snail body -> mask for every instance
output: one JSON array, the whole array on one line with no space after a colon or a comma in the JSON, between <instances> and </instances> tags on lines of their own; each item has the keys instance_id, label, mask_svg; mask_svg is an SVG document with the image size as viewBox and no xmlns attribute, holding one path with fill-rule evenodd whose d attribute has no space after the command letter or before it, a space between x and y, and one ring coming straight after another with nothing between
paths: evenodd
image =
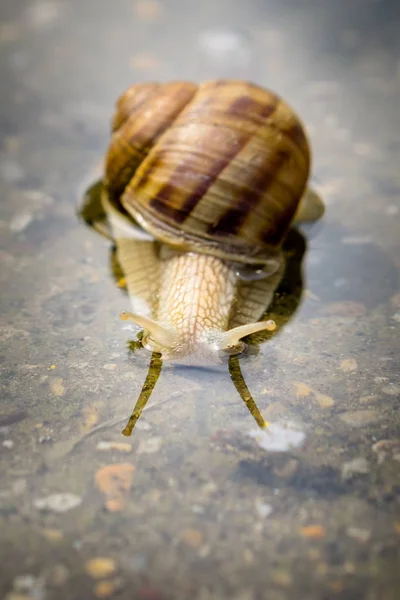
<instances>
[{"instance_id":1,"label":"snail body","mask_svg":"<svg viewBox=\"0 0 400 600\"><path fill-rule=\"evenodd\" d=\"M103 201L117 249L118 259L124 272L133 312L125 314L143 328L142 346L161 354L162 358L188 364L202 364L212 361L222 353L237 353L243 348L242 338L255 332L274 329L272 321L260 321L284 272L282 245L289 227L296 222L318 218L324 212L319 199L306 188L310 167L310 150L302 125L292 109L276 95L255 85L243 81L217 80L196 85L186 82L137 84L131 87L118 100L113 122L113 131L106 158Z\"/></svg>"}]
</instances>

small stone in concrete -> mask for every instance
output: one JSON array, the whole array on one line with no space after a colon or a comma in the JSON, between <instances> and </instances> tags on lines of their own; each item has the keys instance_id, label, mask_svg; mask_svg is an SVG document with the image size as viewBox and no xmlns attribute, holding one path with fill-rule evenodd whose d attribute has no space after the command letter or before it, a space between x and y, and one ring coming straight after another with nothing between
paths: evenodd
<instances>
[{"instance_id":1,"label":"small stone in concrete","mask_svg":"<svg viewBox=\"0 0 400 600\"><path fill-rule=\"evenodd\" d=\"M95 579L99 579L108 577L113 574L116 570L116 564L114 559L106 557L97 557L91 559L86 562L85 566L85 570L88 575Z\"/></svg>"},{"instance_id":2,"label":"small stone in concrete","mask_svg":"<svg viewBox=\"0 0 400 600\"><path fill-rule=\"evenodd\" d=\"M139 454L150 454L157 453L161 449L162 443L162 439L158 437L154 437L146 439L140 442L137 452Z\"/></svg>"},{"instance_id":3,"label":"small stone in concrete","mask_svg":"<svg viewBox=\"0 0 400 600\"><path fill-rule=\"evenodd\" d=\"M400 386L390 383L388 385L383 387L381 390L384 394L393 396L400 395Z\"/></svg>"},{"instance_id":4,"label":"small stone in concrete","mask_svg":"<svg viewBox=\"0 0 400 600\"><path fill-rule=\"evenodd\" d=\"M260 518L267 518L273 511L273 507L269 504L265 503L261 501L257 501L256 504L256 510Z\"/></svg>"},{"instance_id":5,"label":"small stone in concrete","mask_svg":"<svg viewBox=\"0 0 400 600\"><path fill-rule=\"evenodd\" d=\"M349 411L341 414L340 419L348 425L354 427L362 427L368 425L377 421L379 417L378 412L371 410L362 410L358 411Z\"/></svg>"},{"instance_id":6,"label":"small stone in concrete","mask_svg":"<svg viewBox=\"0 0 400 600\"><path fill-rule=\"evenodd\" d=\"M53 494L43 498L39 498L34 501L34 507L40 510L47 510L58 513L63 513L68 511L80 505L82 501L82 498L74 494L70 493L60 493L56 494Z\"/></svg>"},{"instance_id":7,"label":"small stone in concrete","mask_svg":"<svg viewBox=\"0 0 400 600\"><path fill-rule=\"evenodd\" d=\"M367 460L363 457L359 457L354 459L343 464L342 471L342 479L347 480L352 479L355 475L366 474L370 471Z\"/></svg>"},{"instance_id":8,"label":"small stone in concrete","mask_svg":"<svg viewBox=\"0 0 400 600\"><path fill-rule=\"evenodd\" d=\"M371 532L368 530L360 528L354 527L349 527L346 531L347 535L353 539L354 539L360 542L365 543L369 540L371 536Z\"/></svg>"}]
</instances>

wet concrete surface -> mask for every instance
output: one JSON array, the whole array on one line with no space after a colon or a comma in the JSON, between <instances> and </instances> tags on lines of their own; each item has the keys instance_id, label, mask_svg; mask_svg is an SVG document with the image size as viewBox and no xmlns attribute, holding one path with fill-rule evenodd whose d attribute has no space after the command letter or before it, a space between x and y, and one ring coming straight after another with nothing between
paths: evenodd
<instances>
[{"instance_id":1,"label":"wet concrete surface","mask_svg":"<svg viewBox=\"0 0 400 600\"><path fill-rule=\"evenodd\" d=\"M101 1L4 0L0 5L1 84L0 122L2 347L0 434L0 532L2 549L0 595L8 600L110 598L149 600L283 600L288 599L395 600L399 590L400 518L399 338L400 198L400 10L396 1L207 2ZM278 331L240 360L247 383L270 429L260 431L231 383L227 369L219 372L165 369L131 437L121 435L145 379L150 357L144 350L131 352L132 329L119 319L119 312L129 309L127 296L113 273L112 244L87 227L78 214L84 192L95 179L109 139L110 120L115 99L131 82L183 78L197 80L219 76L246 78L276 90L292 104L305 120L313 148L313 183L328 207L322 223L289 237L289 268L267 315L278 323Z\"/></svg>"}]
</instances>

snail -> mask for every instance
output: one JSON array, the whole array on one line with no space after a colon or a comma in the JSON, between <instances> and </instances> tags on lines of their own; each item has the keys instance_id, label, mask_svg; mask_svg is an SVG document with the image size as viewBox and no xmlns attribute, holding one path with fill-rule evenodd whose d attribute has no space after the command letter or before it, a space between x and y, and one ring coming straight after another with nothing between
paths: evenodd
<instances>
[{"instance_id":1,"label":"snail","mask_svg":"<svg viewBox=\"0 0 400 600\"><path fill-rule=\"evenodd\" d=\"M291 224L319 219L323 212L323 206L318 196L307 188L310 171L310 147L302 123L289 105L273 92L246 81L216 80L198 84L182 81L163 83L141 83L133 85L118 98L112 124L111 138L105 157L102 200L116 248L118 260L125 275L132 311L120 316L132 320L143 329L141 345L165 361L187 365L207 365L243 351L245 336L276 328L272 320L261 320L284 273L282 245Z\"/></svg>"}]
</instances>

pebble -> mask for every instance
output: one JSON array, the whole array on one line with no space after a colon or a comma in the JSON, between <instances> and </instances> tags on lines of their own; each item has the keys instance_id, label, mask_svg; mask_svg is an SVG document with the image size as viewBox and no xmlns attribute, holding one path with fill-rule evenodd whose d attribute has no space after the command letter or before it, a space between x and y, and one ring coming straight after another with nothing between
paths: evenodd
<instances>
[{"instance_id":1,"label":"pebble","mask_svg":"<svg viewBox=\"0 0 400 600\"><path fill-rule=\"evenodd\" d=\"M72 493L56 493L43 498L39 498L33 501L34 507L40 510L49 510L56 513L63 513L68 511L79 506L82 502L82 498Z\"/></svg>"},{"instance_id":2,"label":"pebble","mask_svg":"<svg viewBox=\"0 0 400 600\"><path fill-rule=\"evenodd\" d=\"M199 530L191 528L186 528L188 529L183 530L180 535L180 539L187 545L193 548L198 548L202 545L203 541L203 534Z\"/></svg>"},{"instance_id":3,"label":"pebble","mask_svg":"<svg viewBox=\"0 0 400 600\"><path fill-rule=\"evenodd\" d=\"M371 410L362 410L358 411L349 411L341 414L340 419L348 425L354 427L362 427L370 424L375 422L379 417L378 412Z\"/></svg>"},{"instance_id":4,"label":"pebble","mask_svg":"<svg viewBox=\"0 0 400 600\"><path fill-rule=\"evenodd\" d=\"M134 10L136 15L141 19L149 21L155 21L161 14L162 10L160 2L153 0L139 0L134 3Z\"/></svg>"},{"instance_id":5,"label":"pebble","mask_svg":"<svg viewBox=\"0 0 400 600\"><path fill-rule=\"evenodd\" d=\"M148 438L140 442L137 452L139 454L150 454L157 453L161 449L162 443L162 438L157 437Z\"/></svg>"},{"instance_id":6,"label":"pebble","mask_svg":"<svg viewBox=\"0 0 400 600\"><path fill-rule=\"evenodd\" d=\"M381 440L372 445L372 449L377 455L378 464L382 464L383 461L388 458L400 461L400 439L388 439L386 440Z\"/></svg>"},{"instance_id":7,"label":"pebble","mask_svg":"<svg viewBox=\"0 0 400 600\"><path fill-rule=\"evenodd\" d=\"M140 70L146 71L155 69L160 66L160 62L156 56L149 54L141 53L134 56L130 59L130 66L135 69Z\"/></svg>"},{"instance_id":8,"label":"pebble","mask_svg":"<svg viewBox=\"0 0 400 600\"><path fill-rule=\"evenodd\" d=\"M348 359L343 359L340 363L340 370L344 372L352 372L356 371L358 367L357 362L355 359L351 358L346 358Z\"/></svg>"},{"instance_id":9,"label":"pebble","mask_svg":"<svg viewBox=\"0 0 400 600\"><path fill-rule=\"evenodd\" d=\"M130 380L134 380L136 379L136 375L135 372L131 371L133 372L127 372L122 374L122 378L125 379Z\"/></svg>"},{"instance_id":10,"label":"pebble","mask_svg":"<svg viewBox=\"0 0 400 600\"><path fill-rule=\"evenodd\" d=\"M198 45L205 55L212 60L220 64L227 66L235 65L236 67L248 65L251 59L251 49L249 41L245 35L238 31L227 28L216 28L201 32L198 38Z\"/></svg>"},{"instance_id":11,"label":"pebble","mask_svg":"<svg viewBox=\"0 0 400 600\"><path fill-rule=\"evenodd\" d=\"M366 312L366 307L361 303L356 302L352 301L344 301L342 302L335 302L328 304L322 308L322 312L327 315L333 315L352 318L358 318L364 316Z\"/></svg>"},{"instance_id":12,"label":"pebble","mask_svg":"<svg viewBox=\"0 0 400 600\"><path fill-rule=\"evenodd\" d=\"M299 399L307 397L313 392L312 388L308 385L302 382L294 382L295 388L295 392L296 398L300 398Z\"/></svg>"},{"instance_id":13,"label":"pebble","mask_svg":"<svg viewBox=\"0 0 400 600\"><path fill-rule=\"evenodd\" d=\"M210 555L211 549L209 545L203 545L199 550L198 552L198 556L201 558L205 558Z\"/></svg>"},{"instance_id":14,"label":"pebble","mask_svg":"<svg viewBox=\"0 0 400 600\"><path fill-rule=\"evenodd\" d=\"M113 595L117 588L117 586L116 582L112 581L101 581L96 584L94 588L94 594L99 598L107 598Z\"/></svg>"},{"instance_id":15,"label":"pebble","mask_svg":"<svg viewBox=\"0 0 400 600\"><path fill-rule=\"evenodd\" d=\"M57 542L63 539L63 533L61 530L53 528L46 528L41 531L42 535L49 541L53 542Z\"/></svg>"},{"instance_id":16,"label":"pebble","mask_svg":"<svg viewBox=\"0 0 400 600\"><path fill-rule=\"evenodd\" d=\"M130 490L132 486L133 473L135 469L134 466L128 463L123 463L119 464L108 464L98 469L95 475L95 482L97 487L104 495L105 508L110 512L116 512L121 511L124 507Z\"/></svg>"},{"instance_id":17,"label":"pebble","mask_svg":"<svg viewBox=\"0 0 400 600\"><path fill-rule=\"evenodd\" d=\"M97 557L89 560L85 563L84 568L86 573L90 576L95 579L100 579L108 577L115 573L116 569L116 563L113 558L103 557Z\"/></svg>"},{"instance_id":18,"label":"pebble","mask_svg":"<svg viewBox=\"0 0 400 600\"><path fill-rule=\"evenodd\" d=\"M292 582L292 578L291 573L283 569L276 569L271 572L271 578L272 582L279 586L287 588L287 587L291 586Z\"/></svg>"},{"instance_id":19,"label":"pebble","mask_svg":"<svg viewBox=\"0 0 400 600\"><path fill-rule=\"evenodd\" d=\"M62 564L56 564L51 570L49 574L49 580L51 584L56 586L60 586L64 585L70 576L70 572L66 566Z\"/></svg>"},{"instance_id":20,"label":"pebble","mask_svg":"<svg viewBox=\"0 0 400 600\"><path fill-rule=\"evenodd\" d=\"M99 414L102 407L102 404L97 401L93 401L95 402L91 403L83 408L82 413L83 418L82 421L82 430L87 431L91 430L99 421Z\"/></svg>"},{"instance_id":21,"label":"pebble","mask_svg":"<svg viewBox=\"0 0 400 600\"><path fill-rule=\"evenodd\" d=\"M116 450L122 452L130 452L132 449L132 445L128 443L118 442L111 442L101 441L96 446L97 450L104 451Z\"/></svg>"},{"instance_id":22,"label":"pebble","mask_svg":"<svg viewBox=\"0 0 400 600\"><path fill-rule=\"evenodd\" d=\"M256 443L264 450L278 452L285 451L298 447L302 445L306 437L304 432L294 428L290 423L278 424L280 423L273 423L263 430L259 429L253 429L246 433L257 442Z\"/></svg>"},{"instance_id":23,"label":"pebble","mask_svg":"<svg viewBox=\"0 0 400 600\"><path fill-rule=\"evenodd\" d=\"M302 527L300 531L301 535L304 537L317 539L322 538L326 536L326 530L324 526L317 524L313 524L315 525L310 525Z\"/></svg>"},{"instance_id":24,"label":"pebble","mask_svg":"<svg viewBox=\"0 0 400 600\"><path fill-rule=\"evenodd\" d=\"M38 600L44 600L46 593L45 586L45 582L43 578L39 577L29 574L25 574L16 576L13 582L13 589L14 595L9 595L14 600L20 595L20 597L27 597L31 599Z\"/></svg>"},{"instance_id":25,"label":"pebble","mask_svg":"<svg viewBox=\"0 0 400 600\"><path fill-rule=\"evenodd\" d=\"M20 591L29 591L34 587L37 582L37 578L30 574L20 575L16 576L13 582L13 586L15 590Z\"/></svg>"},{"instance_id":26,"label":"pebble","mask_svg":"<svg viewBox=\"0 0 400 600\"><path fill-rule=\"evenodd\" d=\"M30 224L33 220L34 216L32 213L26 212L22 212L14 215L10 222L10 230L15 233L19 233L25 230Z\"/></svg>"},{"instance_id":27,"label":"pebble","mask_svg":"<svg viewBox=\"0 0 400 600\"><path fill-rule=\"evenodd\" d=\"M273 507L269 504L265 503L261 501L257 501L255 505L257 513L258 513L259 517L263 519L268 517L273 511Z\"/></svg>"},{"instance_id":28,"label":"pebble","mask_svg":"<svg viewBox=\"0 0 400 600\"><path fill-rule=\"evenodd\" d=\"M378 396L374 395L365 395L367 396L362 396L359 398L359 402L361 403L365 403L374 402L378 399Z\"/></svg>"},{"instance_id":29,"label":"pebble","mask_svg":"<svg viewBox=\"0 0 400 600\"><path fill-rule=\"evenodd\" d=\"M48 207L54 204L55 200L53 197L47 194L40 190L31 189L24 191L24 196L31 207L32 207L36 210L43 209Z\"/></svg>"},{"instance_id":30,"label":"pebble","mask_svg":"<svg viewBox=\"0 0 400 600\"><path fill-rule=\"evenodd\" d=\"M400 312L398 312L394 314L391 318L395 321L399 323L400 323Z\"/></svg>"},{"instance_id":31,"label":"pebble","mask_svg":"<svg viewBox=\"0 0 400 600\"><path fill-rule=\"evenodd\" d=\"M147 422L142 419L142 420L137 421L135 428L137 430L149 431L151 429L151 425Z\"/></svg>"},{"instance_id":32,"label":"pebble","mask_svg":"<svg viewBox=\"0 0 400 600\"><path fill-rule=\"evenodd\" d=\"M331 397L314 391L314 403L318 404L321 408L331 408L336 405L335 404L335 400Z\"/></svg>"},{"instance_id":33,"label":"pebble","mask_svg":"<svg viewBox=\"0 0 400 600\"><path fill-rule=\"evenodd\" d=\"M51 392L55 395L55 396L60 397L64 396L66 391L63 383L63 379L61 377L58 377L51 379L49 383Z\"/></svg>"},{"instance_id":34,"label":"pebble","mask_svg":"<svg viewBox=\"0 0 400 600\"><path fill-rule=\"evenodd\" d=\"M103 369L109 371L115 370L117 368L117 364L113 363L103 364Z\"/></svg>"},{"instance_id":35,"label":"pebble","mask_svg":"<svg viewBox=\"0 0 400 600\"><path fill-rule=\"evenodd\" d=\"M400 394L400 385L390 384L386 386L384 386L381 390L383 394L395 396Z\"/></svg>"},{"instance_id":36,"label":"pebble","mask_svg":"<svg viewBox=\"0 0 400 600\"><path fill-rule=\"evenodd\" d=\"M341 475L343 480L349 480L353 478L353 476L360 474L366 474L370 471L369 467L368 462L364 457L359 457L354 459L343 464L342 469Z\"/></svg>"},{"instance_id":37,"label":"pebble","mask_svg":"<svg viewBox=\"0 0 400 600\"><path fill-rule=\"evenodd\" d=\"M315 293L308 289L307 289L304 291L304 295L312 300L319 302L321 300L320 297L315 294Z\"/></svg>"},{"instance_id":38,"label":"pebble","mask_svg":"<svg viewBox=\"0 0 400 600\"><path fill-rule=\"evenodd\" d=\"M12 449L14 447L14 443L13 440L7 439L2 442L2 446L7 449Z\"/></svg>"},{"instance_id":39,"label":"pebble","mask_svg":"<svg viewBox=\"0 0 400 600\"><path fill-rule=\"evenodd\" d=\"M349 527L346 531L347 535L353 539L354 539L360 542L365 543L369 540L371 536L371 532L368 530L360 528L354 527Z\"/></svg>"}]
</instances>

